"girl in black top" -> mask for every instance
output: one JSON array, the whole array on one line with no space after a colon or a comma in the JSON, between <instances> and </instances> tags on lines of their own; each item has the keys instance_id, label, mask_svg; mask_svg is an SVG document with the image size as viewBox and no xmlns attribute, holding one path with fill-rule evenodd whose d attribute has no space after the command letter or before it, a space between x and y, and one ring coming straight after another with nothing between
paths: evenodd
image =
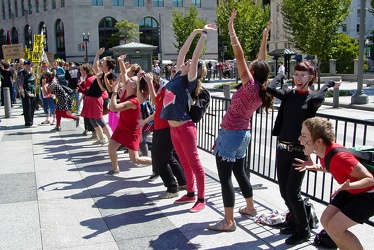
<instances>
[{"instance_id":1,"label":"girl in black top","mask_svg":"<svg viewBox=\"0 0 374 250\"><path fill-rule=\"evenodd\" d=\"M295 158L305 159L306 158L303 152L303 147L299 144L298 139L303 121L311 117L314 117L319 107L323 104L326 91L331 87L339 87L341 82L328 81L324 85L318 92L313 92L309 88L315 81L317 73L314 67L311 63L306 61L295 65L292 85L296 87L291 89L275 88L285 77L284 73L279 73L271 82L267 88L268 93L281 100L281 105L275 123L272 134L278 137L278 145L276 155L277 176L281 195L290 213L290 218L287 223L287 227L280 229L281 234L292 234L284 243L291 245L298 244L308 240L310 236L310 230L304 202L301 196L301 187L305 172L295 171L293 164Z\"/></svg>"}]
</instances>

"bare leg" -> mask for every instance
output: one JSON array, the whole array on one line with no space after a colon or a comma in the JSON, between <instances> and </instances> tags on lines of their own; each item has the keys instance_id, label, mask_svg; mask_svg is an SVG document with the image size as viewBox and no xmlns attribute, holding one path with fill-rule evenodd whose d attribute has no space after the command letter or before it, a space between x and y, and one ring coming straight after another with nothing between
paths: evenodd
<instances>
[{"instance_id":1,"label":"bare leg","mask_svg":"<svg viewBox=\"0 0 374 250\"><path fill-rule=\"evenodd\" d=\"M96 135L98 135L99 139L104 139L103 131L101 127L99 126L95 127L94 128L96 132Z\"/></svg>"},{"instance_id":2,"label":"bare leg","mask_svg":"<svg viewBox=\"0 0 374 250\"><path fill-rule=\"evenodd\" d=\"M117 149L118 149L120 145L121 144L111 139L109 141L108 148L108 152L112 165L113 169L115 172L119 171L118 159L117 154Z\"/></svg>"},{"instance_id":3,"label":"bare leg","mask_svg":"<svg viewBox=\"0 0 374 250\"><path fill-rule=\"evenodd\" d=\"M224 208L225 218L227 225L232 226L234 222L234 207L226 207Z\"/></svg>"},{"instance_id":4,"label":"bare leg","mask_svg":"<svg viewBox=\"0 0 374 250\"><path fill-rule=\"evenodd\" d=\"M138 151L130 150L129 148L128 152L129 151L130 160L134 163L137 164L147 165L151 165L152 164L152 160L151 157L144 156L140 157L139 156Z\"/></svg>"},{"instance_id":5,"label":"bare leg","mask_svg":"<svg viewBox=\"0 0 374 250\"><path fill-rule=\"evenodd\" d=\"M102 128L102 130L107 137L109 141L109 139L110 139L112 135L112 131L110 127L108 126L110 125L106 125L106 126Z\"/></svg>"}]
</instances>

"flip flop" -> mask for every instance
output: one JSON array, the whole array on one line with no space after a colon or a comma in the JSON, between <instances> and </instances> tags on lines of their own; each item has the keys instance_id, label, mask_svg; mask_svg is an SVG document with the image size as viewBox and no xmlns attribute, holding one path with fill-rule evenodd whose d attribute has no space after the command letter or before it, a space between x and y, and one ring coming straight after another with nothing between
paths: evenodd
<instances>
[{"instance_id":1,"label":"flip flop","mask_svg":"<svg viewBox=\"0 0 374 250\"><path fill-rule=\"evenodd\" d=\"M244 208L239 209L239 211L238 211L240 214L252 217L257 216L257 210L255 210L250 213L248 213L246 207L242 207Z\"/></svg>"}]
</instances>

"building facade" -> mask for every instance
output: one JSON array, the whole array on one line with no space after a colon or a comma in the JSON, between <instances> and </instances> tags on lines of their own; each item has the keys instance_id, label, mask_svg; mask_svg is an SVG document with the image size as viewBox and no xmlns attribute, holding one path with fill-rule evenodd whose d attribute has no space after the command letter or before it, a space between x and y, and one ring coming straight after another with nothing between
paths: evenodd
<instances>
[{"instance_id":1,"label":"building facade","mask_svg":"<svg viewBox=\"0 0 374 250\"><path fill-rule=\"evenodd\" d=\"M124 19L139 25L139 31L143 32L136 42L158 46L154 53L154 58L176 61L177 55L177 50L173 44L175 43L174 34L171 28L171 17L174 8L187 11L191 4L196 6L199 13L198 17L206 18L208 22L215 22L217 1L208 0L0 0L0 37L8 37L12 44L22 43L26 48L31 48L33 34L40 34L43 29L46 36L45 50L54 53L56 58L63 58L68 61L74 61L81 62L87 60L92 61L97 50L104 46L109 54L109 48L119 45L111 43L110 36L117 31L114 27L115 23ZM213 32L208 35L208 41L206 47L206 53L202 58L218 59L217 46L217 34ZM84 42L83 33L85 38L90 40ZM87 52L88 58L85 58Z\"/></svg>"}]
</instances>

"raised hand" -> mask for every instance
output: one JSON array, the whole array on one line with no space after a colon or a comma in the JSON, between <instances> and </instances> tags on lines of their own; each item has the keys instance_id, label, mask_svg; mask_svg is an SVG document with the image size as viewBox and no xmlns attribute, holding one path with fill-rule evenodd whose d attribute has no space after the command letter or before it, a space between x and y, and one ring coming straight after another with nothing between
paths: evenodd
<instances>
[{"instance_id":1,"label":"raised hand","mask_svg":"<svg viewBox=\"0 0 374 250\"><path fill-rule=\"evenodd\" d=\"M217 30L216 25L213 23L208 23L210 24L206 24L203 29L203 30L208 31L210 31Z\"/></svg>"},{"instance_id":2,"label":"raised hand","mask_svg":"<svg viewBox=\"0 0 374 250\"><path fill-rule=\"evenodd\" d=\"M234 27L234 21L236 17L237 13L237 11L235 10L233 10L231 15L229 19L228 26L229 32L233 31Z\"/></svg>"}]
</instances>

